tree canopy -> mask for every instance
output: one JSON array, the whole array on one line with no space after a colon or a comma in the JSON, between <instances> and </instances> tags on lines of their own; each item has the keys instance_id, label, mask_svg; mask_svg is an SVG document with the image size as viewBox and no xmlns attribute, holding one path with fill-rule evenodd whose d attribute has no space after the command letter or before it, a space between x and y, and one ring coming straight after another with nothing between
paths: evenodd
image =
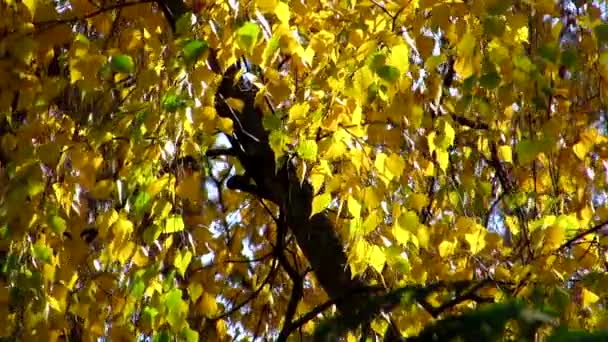
<instances>
[{"instance_id":1,"label":"tree canopy","mask_svg":"<svg viewBox=\"0 0 608 342\"><path fill-rule=\"evenodd\" d=\"M310 0L0 0L0 335L10 340L159 341L338 341L544 340L570 341L596 337L605 341L608 319L608 128L604 84L608 84L608 5L603 0L406 0L400 1Z\"/></svg>"}]
</instances>

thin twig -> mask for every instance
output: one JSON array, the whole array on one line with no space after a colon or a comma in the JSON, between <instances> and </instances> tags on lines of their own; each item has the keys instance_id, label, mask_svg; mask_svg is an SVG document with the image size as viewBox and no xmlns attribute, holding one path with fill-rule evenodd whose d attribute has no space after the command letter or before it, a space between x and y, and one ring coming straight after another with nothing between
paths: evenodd
<instances>
[{"instance_id":1,"label":"thin twig","mask_svg":"<svg viewBox=\"0 0 608 342\"><path fill-rule=\"evenodd\" d=\"M271 266L271 268L268 274L260 286L243 301L241 303L237 304L228 311L225 312L220 315L215 317L210 320L215 321L228 317L239 310L253 299L258 296L258 295L267 284L269 284L276 274L277 267L277 263L275 261Z\"/></svg>"}]
</instances>

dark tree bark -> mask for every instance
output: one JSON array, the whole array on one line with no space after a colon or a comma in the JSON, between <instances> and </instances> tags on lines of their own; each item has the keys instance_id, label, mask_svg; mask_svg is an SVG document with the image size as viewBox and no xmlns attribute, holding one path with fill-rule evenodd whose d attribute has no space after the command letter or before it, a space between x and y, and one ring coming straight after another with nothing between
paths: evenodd
<instances>
[{"instance_id":1,"label":"dark tree bark","mask_svg":"<svg viewBox=\"0 0 608 342\"><path fill-rule=\"evenodd\" d=\"M241 190L251 192L275 203L284 215L287 225L295 237L298 245L307 259L317 279L331 300L335 301L336 305L342 314L355 317L370 294L360 290L368 284L361 278L352 276L342 241L338 237L331 221L324 212L310 216L313 193L309 181L300 182L292 171L293 167L291 161L285 162L277 171L274 154L268 142L268 133L264 130L262 122L263 112L253 104L258 89L244 78L235 83L235 76L241 67L252 68L247 62L241 61L224 72L223 79L216 93L216 110L219 115L233 120L234 133L229 139L233 148L231 153L236 155L245 170L245 175L255 182L255 190L248 186L242 186ZM172 26L183 13L178 11L183 8L180 0L158 0L160 5ZM230 107L225 100L230 98L235 98L243 101L242 112ZM239 188L239 184L245 183L241 174L239 179L234 179L230 184L232 188ZM390 332L384 339L388 341L396 340Z\"/></svg>"},{"instance_id":2,"label":"dark tree bark","mask_svg":"<svg viewBox=\"0 0 608 342\"><path fill-rule=\"evenodd\" d=\"M216 94L216 109L219 115L233 120L234 134L229 138L233 146L233 150L245 170L245 176L239 175L229 180L229 186L262 197L275 203L284 215L287 225L295 237L298 245L307 259L317 279L330 298L335 301L336 305L343 315L356 317L372 293L378 291L360 291L368 285L361 277L352 277L343 244L337 234L331 221L325 213L317 213L311 217L311 207L313 196L312 187L308 181L300 182L296 175L291 161L287 161L276 170L274 153L268 143L268 133L264 129L261 121L263 113L253 104L257 88L243 78L235 82L234 76L242 65L238 63L226 71ZM231 97L242 101L244 105L241 112L229 107L225 101ZM398 340L396 336L390 333L384 339L388 341ZM250 177L255 184L253 189L251 183L244 181L245 177Z\"/></svg>"}]
</instances>

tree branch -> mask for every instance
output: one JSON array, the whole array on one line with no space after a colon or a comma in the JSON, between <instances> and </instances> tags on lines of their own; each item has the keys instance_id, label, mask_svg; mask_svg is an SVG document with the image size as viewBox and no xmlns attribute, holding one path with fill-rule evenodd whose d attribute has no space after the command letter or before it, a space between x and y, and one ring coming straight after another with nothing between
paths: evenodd
<instances>
[{"instance_id":1,"label":"tree branch","mask_svg":"<svg viewBox=\"0 0 608 342\"><path fill-rule=\"evenodd\" d=\"M489 130L489 126L487 123L476 121L474 121L468 118L454 114L450 115L454 121L460 125L469 127L473 129L485 130Z\"/></svg>"},{"instance_id":2,"label":"tree branch","mask_svg":"<svg viewBox=\"0 0 608 342\"><path fill-rule=\"evenodd\" d=\"M600 223L584 231L579 233L562 244L557 250L558 251L571 247L576 241L590 234L597 232L603 228L607 227L608 223L608 220Z\"/></svg>"},{"instance_id":3,"label":"tree branch","mask_svg":"<svg viewBox=\"0 0 608 342\"><path fill-rule=\"evenodd\" d=\"M59 24L72 23L81 20L88 19L109 11L141 4L152 3L157 2L157 0L139 0L137 1L120 3L108 6L103 7L97 10L83 16L75 16L71 18L61 19L57 19L41 21L32 23L36 26L43 26L47 25L54 26Z\"/></svg>"},{"instance_id":4,"label":"tree branch","mask_svg":"<svg viewBox=\"0 0 608 342\"><path fill-rule=\"evenodd\" d=\"M206 156L208 157L229 156L237 156L237 151L233 148L218 148L216 149L211 149L206 152Z\"/></svg>"}]
</instances>

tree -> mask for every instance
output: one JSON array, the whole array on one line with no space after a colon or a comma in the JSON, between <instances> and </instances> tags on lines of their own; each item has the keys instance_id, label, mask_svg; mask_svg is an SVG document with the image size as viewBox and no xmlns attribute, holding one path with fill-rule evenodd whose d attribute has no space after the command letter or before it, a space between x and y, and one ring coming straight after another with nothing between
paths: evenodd
<instances>
[{"instance_id":1,"label":"tree","mask_svg":"<svg viewBox=\"0 0 608 342\"><path fill-rule=\"evenodd\" d=\"M535 339L569 340L605 336L604 332L586 335L577 331L607 328L606 159L607 135L604 96L608 34L604 2L565 1L363 1L255 1L103 0L9 0L0 4L0 92L0 317L5 318L0 335L19 340L95 340L102 337L115 341L140 339L197 341L250 340L364 340L368 337L392 341Z\"/></svg>"}]
</instances>

